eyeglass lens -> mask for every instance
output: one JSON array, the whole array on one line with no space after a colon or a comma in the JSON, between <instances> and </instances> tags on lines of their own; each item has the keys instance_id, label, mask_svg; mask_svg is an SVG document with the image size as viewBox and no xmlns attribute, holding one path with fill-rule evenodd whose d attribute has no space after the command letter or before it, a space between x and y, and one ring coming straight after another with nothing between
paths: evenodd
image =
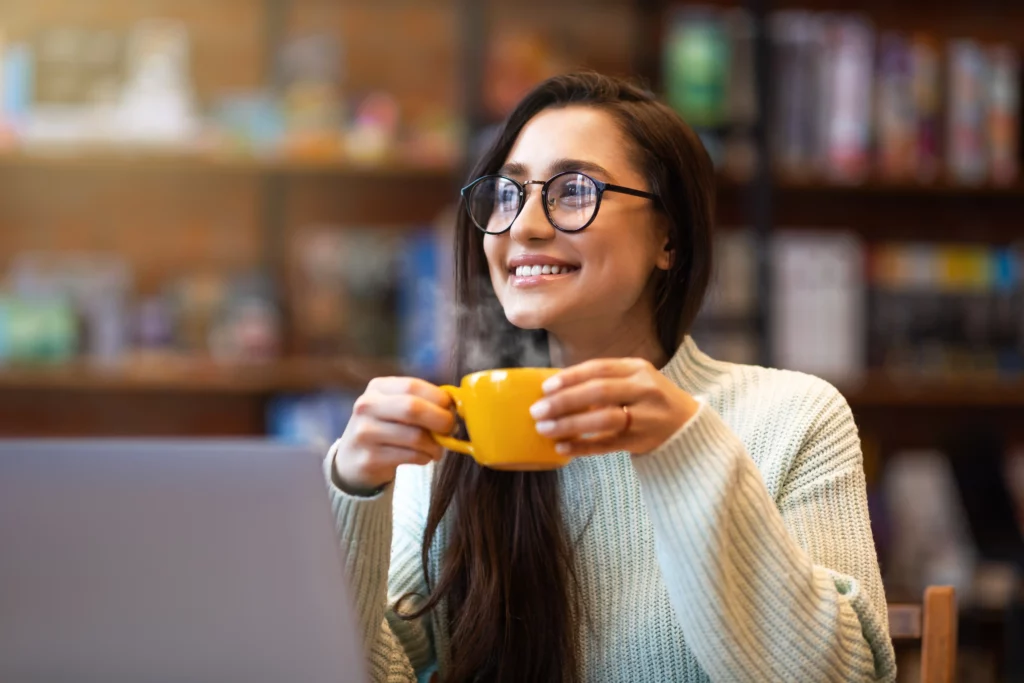
<instances>
[{"instance_id":1,"label":"eyeglass lens","mask_svg":"<svg viewBox=\"0 0 1024 683\"><path fill-rule=\"evenodd\" d=\"M548 184L544 209L549 221L557 228L569 231L581 229L591 221L598 203L598 189L593 180L583 174L567 173L555 177ZM473 187L468 198L468 208L473 222L487 233L501 233L508 229L519 214L524 197L520 193L520 186L507 178L494 176L483 179Z\"/></svg>"}]
</instances>

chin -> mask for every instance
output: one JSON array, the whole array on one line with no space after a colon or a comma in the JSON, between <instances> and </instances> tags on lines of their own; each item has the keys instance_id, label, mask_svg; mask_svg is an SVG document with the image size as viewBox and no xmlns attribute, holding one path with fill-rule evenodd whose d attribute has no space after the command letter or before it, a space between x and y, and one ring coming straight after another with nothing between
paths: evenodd
<instances>
[{"instance_id":1,"label":"chin","mask_svg":"<svg viewBox=\"0 0 1024 683\"><path fill-rule=\"evenodd\" d=\"M545 329L549 327L550 320L547 316L539 314L535 311L510 311L506 309L506 317L509 322L516 327L521 329L530 330Z\"/></svg>"},{"instance_id":2,"label":"chin","mask_svg":"<svg viewBox=\"0 0 1024 683\"><path fill-rule=\"evenodd\" d=\"M517 328L531 330L548 329L562 317L558 312L547 307L540 307L523 302L504 307L505 316L509 322Z\"/></svg>"}]
</instances>

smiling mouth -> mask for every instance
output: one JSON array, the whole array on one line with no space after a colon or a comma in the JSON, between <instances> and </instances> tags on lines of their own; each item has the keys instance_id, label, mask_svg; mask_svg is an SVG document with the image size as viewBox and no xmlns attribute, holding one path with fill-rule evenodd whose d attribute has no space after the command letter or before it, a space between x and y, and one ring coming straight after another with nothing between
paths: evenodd
<instances>
[{"instance_id":1,"label":"smiling mouth","mask_svg":"<svg viewBox=\"0 0 1024 683\"><path fill-rule=\"evenodd\" d=\"M534 265L532 266L518 266L509 270L509 273L517 277L535 277L543 275L558 275L567 274L578 271L579 267L572 266L546 265Z\"/></svg>"}]
</instances>

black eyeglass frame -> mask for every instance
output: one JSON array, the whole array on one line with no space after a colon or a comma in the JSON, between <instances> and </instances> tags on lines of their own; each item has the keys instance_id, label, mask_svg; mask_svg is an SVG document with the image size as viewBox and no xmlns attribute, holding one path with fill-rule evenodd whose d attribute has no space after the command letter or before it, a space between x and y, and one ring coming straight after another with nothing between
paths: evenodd
<instances>
[{"instance_id":1,"label":"black eyeglass frame","mask_svg":"<svg viewBox=\"0 0 1024 683\"><path fill-rule=\"evenodd\" d=\"M545 216L552 227L564 233L577 233L587 228L595 219L599 212L603 196L605 191L635 196L658 202L661 198L653 193L604 182L594 178L587 174L579 171L568 170L557 173L546 181L533 180L522 182L501 174L492 174L481 176L460 190L467 213L473 225L486 234L499 235L509 231L525 207L526 199L525 190L527 185L540 184L542 205ZM597 198L591 218L582 227L571 229L560 227L552 218L549 211L548 190L553 182L566 175L582 176L593 182L597 190ZM519 188L519 206L515 215L503 231L492 232L481 226L472 214L469 194L476 185L488 179L503 179L512 183Z\"/></svg>"}]
</instances>

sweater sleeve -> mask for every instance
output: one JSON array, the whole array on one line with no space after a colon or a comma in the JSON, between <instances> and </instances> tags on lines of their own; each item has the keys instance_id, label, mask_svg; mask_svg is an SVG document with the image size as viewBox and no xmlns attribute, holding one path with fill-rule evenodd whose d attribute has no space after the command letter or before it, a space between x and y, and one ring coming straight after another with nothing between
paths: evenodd
<instances>
[{"instance_id":1,"label":"sweater sleeve","mask_svg":"<svg viewBox=\"0 0 1024 683\"><path fill-rule=\"evenodd\" d=\"M776 504L769 493L757 467L742 442L712 408L702 402L697 414L661 448L632 459L654 528L657 555L673 607L691 649L712 680L749 681L894 681L895 661L888 630L886 604L869 522L859 437L846 401L835 389L822 383L827 389L812 402L821 409L805 429L788 422L789 431L801 431L795 456ZM778 417L785 426L791 414Z\"/></svg>"},{"instance_id":2,"label":"sweater sleeve","mask_svg":"<svg viewBox=\"0 0 1024 683\"><path fill-rule=\"evenodd\" d=\"M348 494L336 485L333 470L338 444L329 450L324 467L337 536L344 554L347 574L352 590L358 626L363 637L363 650L367 653L369 672L373 683L410 683L417 680L417 673L429 669L434 661L434 650L427 616L413 621L400 619L395 610L395 603L408 592L425 596L427 589L420 562L420 546L423 529L423 474L400 467L395 483L373 497L361 497ZM417 605L414 599L405 609Z\"/></svg>"}]
</instances>

